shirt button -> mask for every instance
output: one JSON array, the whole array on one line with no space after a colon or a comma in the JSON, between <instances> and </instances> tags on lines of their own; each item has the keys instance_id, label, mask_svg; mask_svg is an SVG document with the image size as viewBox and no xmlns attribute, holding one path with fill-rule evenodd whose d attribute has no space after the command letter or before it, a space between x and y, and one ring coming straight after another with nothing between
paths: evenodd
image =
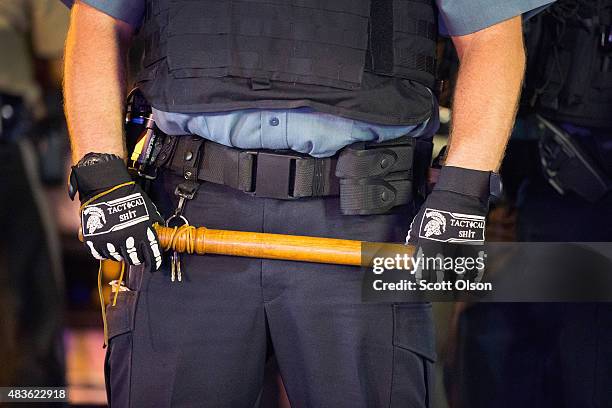
<instances>
[{"instance_id":1,"label":"shirt button","mask_svg":"<svg viewBox=\"0 0 612 408\"><path fill-rule=\"evenodd\" d=\"M280 122L278 118L277 117L273 117L269 120L269 124L272 126L278 126Z\"/></svg>"}]
</instances>

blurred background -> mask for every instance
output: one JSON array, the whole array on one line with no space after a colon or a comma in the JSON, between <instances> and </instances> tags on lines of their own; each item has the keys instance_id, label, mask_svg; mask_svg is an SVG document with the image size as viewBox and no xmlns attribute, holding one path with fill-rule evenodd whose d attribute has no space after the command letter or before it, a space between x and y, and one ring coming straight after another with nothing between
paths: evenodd
<instances>
[{"instance_id":1,"label":"blurred background","mask_svg":"<svg viewBox=\"0 0 612 408\"><path fill-rule=\"evenodd\" d=\"M71 406L105 406L103 331L97 285L98 264L78 242L78 203L70 201L65 190L69 165L69 142L62 110L62 54L70 13L59 0L0 0L0 231L0 368L0 386L68 386ZM527 78L516 127L502 169L505 196L492 207L487 232L487 241L609 241L612 237L612 123L612 40L610 2L565 0L532 21L525 28L529 54ZM464 304L436 303L435 308L438 337L437 383L432 396L432 407L605 407L612 395L611 308L607 305ZM452 91L458 63L451 43L440 38L438 72L441 127L436 139L436 156L447 142L452 116ZM272 359L267 377L265 407L288 406ZM117 278L119 267L109 261L102 268L104 282ZM142 48L137 41L131 52L131 73L137 70ZM566 356L582 353L581 361L572 361ZM104 283L104 294L108 302L110 287Z\"/></svg>"}]
</instances>

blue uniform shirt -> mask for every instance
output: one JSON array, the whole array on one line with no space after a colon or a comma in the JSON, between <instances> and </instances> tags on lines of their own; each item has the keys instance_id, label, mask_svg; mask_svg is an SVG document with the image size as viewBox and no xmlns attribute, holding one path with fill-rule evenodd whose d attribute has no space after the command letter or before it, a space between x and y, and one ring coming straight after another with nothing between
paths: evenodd
<instances>
[{"instance_id":1,"label":"blue uniform shirt","mask_svg":"<svg viewBox=\"0 0 612 408\"><path fill-rule=\"evenodd\" d=\"M266 148L271 149L289 149L319 157L329 156L348 144L360 141L379 141L390 140L406 134L415 137L432 134L437 125L436 117L417 126L393 126L362 122L315 111L308 108L282 110L260 110L252 109L213 113L196 113L164 112L154 109L154 117L158 127L168 134L196 134L225 145L248 149ZM475 32L518 15L536 11L555 0L436 0L440 15L441 32L451 35L463 35ZM81 0L115 18L125 21L135 27L140 26L144 14L145 0ZM70 5L74 0L61 0Z\"/></svg>"},{"instance_id":2,"label":"blue uniform shirt","mask_svg":"<svg viewBox=\"0 0 612 408\"><path fill-rule=\"evenodd\" d=\"M202 114L192 113L187 114L162 112L154 109L154 117L159 128L168 134L195 134L224 145L247 149L288 149L318 157L330 156L340 149L349 144L361 141L380 141L391 140L400 136L409 134L416 137L433 132L425 132L433 127L427 126L429 121L417 126L395 126L371 124L315 111L309 108L299 108L284 110L262 110L254 109Z\"/></svg>"}]
</instances>

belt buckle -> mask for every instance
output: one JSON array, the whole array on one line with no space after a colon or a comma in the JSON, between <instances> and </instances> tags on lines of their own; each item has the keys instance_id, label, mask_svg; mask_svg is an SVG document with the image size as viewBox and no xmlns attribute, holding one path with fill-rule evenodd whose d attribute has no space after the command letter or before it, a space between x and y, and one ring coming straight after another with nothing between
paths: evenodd
<instances>
[{"instance_id":1,"label":"belt buckle","mask_svg":"<svg viewBox=\"0 0 612 408\"><path fill-rule=\"evenodd\" d=\"M295 162L303 158L297 155L283 154L261 151L252 151L247 153L255 156L255 169L254 188L250 193L259 198L268 198L288 200L297 199L293 195L295 176Z\"/></svg>"}]
</instances>

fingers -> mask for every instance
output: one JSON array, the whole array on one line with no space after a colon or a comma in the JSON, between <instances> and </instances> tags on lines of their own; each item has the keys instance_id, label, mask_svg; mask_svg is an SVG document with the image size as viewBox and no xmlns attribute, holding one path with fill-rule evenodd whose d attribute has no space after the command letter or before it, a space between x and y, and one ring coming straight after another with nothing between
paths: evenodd
<instances>
[{"instance_id":1,"label":"fingers","mask_svg":"<svg viewBox=\"0 0 612 408\"><path fill-rule=\"evenodd\" d=\"M133 265L139 265L142 263L138 256L134 238L130 235L125 241L127 253L129 258L128 257L128 262Z\"/></svg>"},{"instance_id":2,"label":"fingers","mask_svg":"<svg viewBox=\"0 0 612 408\"><path fill-rule=\"evenodd\" d=\"M105 258L96 250L92 241L86 241L86 244L89 248L91 253L94 258L100 260L104 260Z\"/></svg>"},{"instance_id":3,"label":"fingers","mask_svg":"<svg viewBox=\"0 0 612 408\"><path fill-rule=\"evenodd\" d=\"M422 262L416 262L416 264L413 270L414 275L417 280L419 281L423 279L423 267ZM414 256L415 256L415 260L423 257L423 249L420 247L418 247L417 251Z\"/></svg>"},{"instance_id":4,"label":"fingers","mask_svg":"<svg viewBox=\"0 0 612 408\"><path fill-rule=\"evenodd\" d=\"M130 236L118 242L98 242L94 244L94 241L86 241L85 243L94 258L100 260L109 259L120 262L125 261L131 265L140 265L144 262L154 270L158 270L161 266L162 262L162 251L156 234L152 226L147 228L143 232L146 237L138 236L138 241L134 236Z\"/></svg>"},{"instance_id":5,"label":"fingers","mask_svg":"<svg viewBox=\"0 0 612 408\"><path fill-rule=\"evenodd\" d=\"M139 254L141 254L145 268L145 270L150 271L155 271L155 262L148 243L149 242L141 241L138 246L139 248Z\"/></svg>"},{"instance_id":6,"label":"fingers","mask_svg":"<svg viewBox=\"0 0 612 408\"><path fill-rule=\"evenodd\" d=\"M140 241L139 246L139 251L140 259L144 260L144 263L147 269L154 271L159 269L162 264L162 255L159 244L157 240L157 236L154 231L152 227L146 229L146 239Z\"/></svg>"},{"instance_id":7,"label":"fingers","mask_svg":"<svg viewBox=\"0 0 612 408\"><path fill-rule=\"evenodd\" d=\"M154 258L155 266L155 270L159 269L161 265L162 261L161 251L160 250L156 235L149 226L147 229L147 238Z\"/></svg>"},{"instance_id":8,"label":"fingers","mask_svg":"<svg viewBox=\"0 0 612 408\"><path fill-rule=\"evenodd\" d=\"M107 248L109 253L114 259L118 261L122 261L124 259L123 258L118 252L114 245L111 243L107 243Z\"/></svg>"}]
</instances>

